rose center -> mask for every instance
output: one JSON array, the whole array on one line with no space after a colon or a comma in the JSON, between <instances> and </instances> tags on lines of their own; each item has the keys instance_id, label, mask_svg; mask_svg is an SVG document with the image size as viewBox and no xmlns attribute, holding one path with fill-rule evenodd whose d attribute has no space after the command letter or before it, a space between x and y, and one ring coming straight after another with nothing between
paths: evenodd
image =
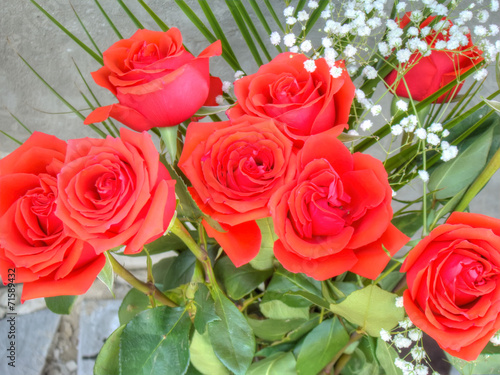
<instances>
[{"instance_id":1,"label":"rose center","mask_svg":"<svg viewBox=\"0 0 500 375\"><path fill-rule=\"evenodd\" d=\"M115 175L112 173L106 173L99 177L96 182L96 190L101 200L106 200L113 196L117 188L117 181Z\"/></svg>"}]
</instances>

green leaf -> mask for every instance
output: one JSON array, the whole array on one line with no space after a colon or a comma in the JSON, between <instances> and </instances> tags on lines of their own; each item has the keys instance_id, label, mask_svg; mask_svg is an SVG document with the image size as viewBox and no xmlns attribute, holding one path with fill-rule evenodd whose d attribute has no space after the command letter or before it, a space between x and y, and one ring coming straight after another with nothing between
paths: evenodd
<instances>
[{"instance_id":1,"label":"green leaf","mask_svg":"<svg viewBox=\"0 0 500 375\"><path fill-rule=\"evenodd\" d=\"M185 243L175 235L170 232L169 233L148 244L144 246L146 248L150 255L158 254L174 250L178 251L186 249ZM197 231L190 231L188 230L191 236L196 240L198 240L198 235ZM144 252L139 253L130 256L144 256L147 254Z\"/></svg>"},{"instance_id":2,"label":"green leaf","mask_svg":"<svg viewBox=\"0 0 500 375\"><path fill-rule=\"evenodd\" d=\"M275 343L260 350L256 353L255 352L255 357L269 357L274 354L287 351L292 350L295 346L293 342L284 342L286 343L276 344Z\"/></svg>"},{"instance_id":3,"label":"green leaf","mask_svg":"<svg viewBox=\"0 0 500 375\"><path fill-rule=\"evenodd\" d=\"M101 65L103 65L103 60L101 56L100 56L84 43L72 33L67 29L52 16L42 7L34 0L30 0L43 14L61 30L83 49Z\"/></svg>"},{"instance_id":4,"label":"green leaf","mask_svg":"<svg viewBox=\"0 0 500 375\"><path fill-rule=\"evenodd\" d=\"M240 11L241 11L237 5L241 0L226 0L226 4L232 15L248 47L254 59L258 66L263 65L263 62L258 51L254 42L250 34ZM249 25L253 21L249 20Z\"/></svg>"},{"instance_id":5,"label":"green leaf","mask_svg":"<svg viewBox=\"0 0 500 375\"><path fill-rule=\"evenodd\" d=\"M190 194L184 181L180 176L176 170L161 156L160 159L167 169L171 177L176 180L175 189L176 194L179 200L177 207L177 213L178 217L184 217L189 219L192 221L197 221L204 215L197 205Z\"/></svg>"},{"instance_id":6,"label":"green leaf","mask_svg":"<svg viewBox=\"0 0 500 375\"><path fill-rule=\"evenodd\" d=\"M124 297L119 309L118 314L119 320L121 325L125 325L130 321L138 314L148 308L150 303L148 296L138 290L133 288Z\"/></svg>"},{"instance_id":7,"label":"green leaf","mask_svg":"<svg viewBox=\"0 0 500 375\"><path fill-rule=\"evenodd\" d=\"M206 285L202 284L198 284L198 288L196 292L194 297L194 301L196 306L196 314L194 320L194 325L197 331L201 334L205 333L207 325L211 322L215 321L220 320L219 316L216 313L215 306L215 302Z\"/></svg>"},{"instance_id":8,"label":"green leaf","mask_svg":"<svg viewBox=\"0 0 500 375\"><path fill-rule=\"evenodd\" d=\"M189 251L183 251L176 257L168 271L165 275L162 283L163 285L163 290L168 290L173 289L181 285L186 284L190 282L193 275L195 265L196 261L196 257Z\"/></svg>"},{"instance_id":9,"label":"green leaf","mask_svg":"<svg viewBox=\"0 0 500 375\"><path fill-rule=\"evenodd\" d=\"M236 268L228 257L222 257L215 265L215 270L216 274L221 280L229 297L235 300L239 300L254 290L259 285L266 280L272 275L273 271L272 270L258 271L248 264Z\"/></svg>"},{"instance_id":10,"label":"green leaf","mask_svg":"<svg viewBox=\"0 0 500 375\"><path fill-rule=\"evenodd\" d=\"M97 277L106 285L114 297L115 297L113 290L114 280L114 275L112 266L109 260L109 256L107 251L104 253L106 258L106 262L103 268L100 272Z\"/></svg>"},{"instance_id":11,"label":"green leaf","mask_svg":"<svg viewBox=\"0 0 500 375\"><path fill-rule=\"evenodd\" d=\"M378 360L386 375L401 375L402 371L395 366L395 359L400 357L399 356L395 349L390 346L384 341L378 337L377 342L376 355Z\"/></svg>"},{"instance_id":12,"label":"green leaf","mask_svg":"<svg viewBox=\"0 0 500 375\"><path fill-rule=\"evenodd\" d=\"M107 21L110 26L113 30L119 39L123 39L123 37L116 27L107 14L102 7L98 1L99 0L94 0L99 9Z\"/></svg>"},{"instance_id":13,"label":"green leaf","mask_svg":"<svg viewBox=\"0 0 500 375\"><path fill-rule=\"evenodd\" d=\"M297 373L295 369L296 365L296 361L294 355L290 352L285 353L276 353L272 355L267 358L252 364L249 369L246 375L296 375Z\"/></svg>"},{"instance_id":14,"label":"green leaf","mask_svg":"<svg viewBox=\"0 0 500 375\"><path fill-rule=\"evenodd\" d=\"M171 159L171 163L173 164L177 157L177 141L178 125L174 126L160 127L158 129L161 135L161 138L166 147Z\"/></svg>"},{"instance_id":15,"label":"green leaf","mask_svg":"<svg viewBox=\"0 0 500 375\"><path fill-rule=\"evenodd\" d=\"M78 296L57 296L55 297L45 297L45 301L48 309L55 313L60 314L69 315Z\"/></svg>"},{"instance_id":16,"label":"green leaf","mask_svg":"<svg viewBox=\"0 0 500 375\"><path fill-rule=\"evenodd\" d=\"M138 29L145 29L145 28L135 16L123 2L122 0L117 0L117 1Z\"/></svg>"},{"instance_id":17,"label":"green leaf","mask_svg":"<svg viewBox=\"0 0 500 375\"><path fill-rule=\"evenodd\" d=\"M141 5L150 15L162 31L167 31L169 28L153 10L142 0L138 0L138 1Z\"/></svg>"},{"instance_id":18,"label":"green leaf","mask_svg":"<svg viewBox=\"0 0 500 375\"><path fill-rule=\"evenodd\" d=\"M189 332L191 325L189 315L185 309L162 306L142 312L129 322L124 329L120 338L119 360L120 364L120 375L163 374L185 374L189 364Z\"/></svg>"},{"instance_id":19,"label":"green leaf","mask_svg":"<svg viewBox=\"0 0 500 375\"><path fill-rule=\"evenodd\" d=\"M220 320L210 322L208 325L208 331L213 348L216 355L227 368L237 375L241 375L245 374L252 361L255 350L255 339L251 328L245 318L232 302L225 297L220 290L215 289L213 292L213 297L215 301L215 311Z\"/></svg>"},{"instance_id":20,"label":"green leaf","mask_svg":"<svg viewBox=\"0 0 500 375\"><path fill-rule=\"evenodd\" d=\"M309 307L292 307L288 305L280 300L276 299L276 300L267 301L260 304L260 309L263 315L271 319L302 319L306 320L309 319Z\"/></svg>"},{"instance_id":21,"label":"green leaf","mask_svg":"<svg viewBox=\"0 0 500 375\"><path fill-rule=\"evenodd\" d=\"M162 284L164 279L169 272L170 269L176 258L176 257L173 256L171 257L164 258L159 261L153 265L152 269L153 279L154 279L156 283Z\"/></svg>"},{"instance_id":22,"label":"green leaf","mask_svg":"<svg viewBox=\"0 0 500 375\"><path fill-rule=\"evenodd\" d=\"M256 221L260 229L262 238L261 242L261 246L258 255L254 259L250 261L250 265L256 269L260 270L273 269L274 254L273 249L274 243L278 238L275 232L273 223L272 218L268 217Z\"/></svg>"},{"instance_id":23,"label":"green leaf","mask_svg":"<svg viewBox=\"0 0 500 375\"><path fill-rule=\"evenodd\" d=\"M254 11L254 13L258 18L262 25L268 36L272 33L272 31L257 3L255 0L249 0L249 2ZM280 46L278 45L277 44L276 48L280 53L283 52Z\"/></svg>"},{"instance_id":24,"label":"green leaf","mask_svg":"<svg viewBox=\"0 0 500 375\"><path fill-rule=\"evenodd\" d=\"M267 341L278 341L284 338L287 333L297 328L307 321L303 319L289 319L283 320L279 319L253 319L247 316L247 321L252 328L255 335L256 336Z\"/></svg>"},{"instance_id":25,"label":"green leaf","mask_svg":"<svg viewBox=\"0 0 500 375\"><path fill-rule=\"evenodd\" d=\"M106 340L97 357L94 365L93 374L96 375L119 375L119 349L120 337L126 325L122 325L112 333Z\"/></svg>"},{"instance_id":26,"label":"green leaf","mask_svg":"<svg viewBox=\"0 0 500 375\"><path fill-rule=\"evenodd\" d=\"M459 152L457 157L437 167L432 173L429 179L428 188L432 191L436 191L435 195L437 199L443 199L452 197L460 192L464 188L470 185L479 174L485 165L492 142L492 137L493 129L491 129L479 137L468 147L463 151Z\"/></svg>"},{"instance_id":27,"label":"green leaf","mask_svg":"<svg viewBox=\"0 0 500 375\"><path fill-rule=\"evenodd\" d=\"M195 331L192 338L190 348L189 350L191 363L202 375L229 375L229 371L216 356L210 341L210 338L207 331L203 335Z\"/></svg>"},{"instance_id":28,"label":"green leaf","mask_svg":"<svg viewBox=\"0 0 500 375\"><path fill-rule=\"evenodd\" d=\"M423 223L423 214L421 210L418 211L397 216L391 221L395 226L407 236L411 237L422 227Z\"/></svg>"},{"instance_id":29,"label":"green leaf","mask_svg":"<svg viewBox=\"0 0 500 375\"><path fill-rule=\"evenodd\" d=\"M332 318L324 321L310 332L305 338L297 359L297 373L300 375L314 375L320 372L347 343L349 340L349 336L345 329L340 322L337 317Z\"/></svg>"},{"instance_id":30,"label":"green leaf","mask_svg":"<svg viewBox=\"0 0 500 375\"><path fill-rule=\"evenodd\" d=\"M341 133L338 137L339 140L344 143L348 142L352 142L360 139L365 138L365 136L359 135L353 135L346 133Z\"/></svg>"},{"instance_id":31,"label":"green leaf","mask_svg":"<svg viewBox=\"0 0 500 375\"><path fill-rule=\"evenodd\" d=\"M401 321L404 317L404 309L396 307L395 302L397 295L383 290L375 285L369 285L369 286L351 293L345 300L338 304L334 304L330 305L330 310L346 319L350 322L358 326L370 335L374 337L379 337L381 328L389 331Z\"/></svg>"},{"instance_id":32,"label":"green leaf","mask_svg":"<svg viewBox=\"0 0 500 375\"><path fill-rule=\"evenodd\" d=\"M194 117L202 117L227 111L229 109L234 105L226 105L222 106L201 106L193 116Z\"/></svg>"},{"instance_id":33,"label":"green leaf","mask_svg":"<svg viewBox=\"0 0 500 375\"><path fill-rule=\"evenodd\" d=\"M307 22L306 28L302 33L301 35L305 37L312 29L319 18L322 12L330 3L331 2L325 1L320 1L318 6L311 14Z\"/></svg>"},{"instance_id":34,"label":"green leaf","mask_svg":"<svg viewBox=\"0 0 500 375\"><path fill-rule=\"evenodd\" d=\"M500 112L500 102L491 100L483 99L486 104L493 109L498 112Z\"/></svg>"},{"instance_id":35,"label":"green leaf","mask_svg":"<svg viewBox=\"0 0 500 375\"><path fill-rule=\"evenodd\" d=\"M281 30L283 32L285 32L285 29L282 24L276 13L273 8L269 0L264 0L264 2L269 12L278 26Z\"/></svg>"},{"instance_id":36,"label":"green leaf","mask_svg":"<svg viewBox=\"0 0 500 375\"><path fill-rule=\"evenodd\" d=\"M440 218L444 216L450 212L454 211L455 208L461 200L467 189L466 187L463 189L446 202L440 209L436 211L435 217L433 223L434 226L437 223Z\"/></svg>"},{"instance_id":37,"label":"green leaf","mask_svg":"<svg viewBox=\"0 0 500 375\"><path fill-rule=\"evenodd\" d=\"M289 291L291 292L287 292L284 294L289 295L300 296L312 303L318 306L328 309L330 304L324 299L314 294L304 291Z\"/></svg>"},{"instance_id":38,"label":"green leaf","mask_svg":"<svg viewBox=\"0 0 500 375\"><path fill-rule=\"evenodd\" d=\"M500 373L500 354L480 354L478 358L474 361L466 361L452 356L447 353L445 353L449 361L461 374L466 375L496 375Z\"/></svg>"}]
</instances>

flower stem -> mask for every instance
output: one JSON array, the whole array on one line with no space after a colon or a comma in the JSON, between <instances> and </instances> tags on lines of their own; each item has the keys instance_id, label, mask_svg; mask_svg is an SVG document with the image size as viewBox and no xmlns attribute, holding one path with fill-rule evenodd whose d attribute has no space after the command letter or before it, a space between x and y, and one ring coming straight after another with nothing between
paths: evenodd
<instances>
[{"instance_id":1,"label":"flower stem","mask_svg":"<svg viewBox=\"0 0 500 375\"><path fill-rule=\"evenodd\" d=\"M176 217L175 221L170 230L173 233L183 241L189 249L202 264L205 272L206 281L210 282L214 286L218 285L217 284L211 263L207 253L205 249L199 246L194 240L181 221Z\"/></svg>"},{"instance_id":2,"label":"flower stem","mask_svg":"<svg viewBox=\"0 0 500 375\"><path fill-rule=\"evenodd\" d=\"M160 291L154 284L150 283L145 283L136 278L133 274L121 265L112 255L108 253L110 262L112 266L114 272L121 277L136 289L153 298L164 305L171 307L177 307L177 305Z\"/></svg>"}]
</instances>

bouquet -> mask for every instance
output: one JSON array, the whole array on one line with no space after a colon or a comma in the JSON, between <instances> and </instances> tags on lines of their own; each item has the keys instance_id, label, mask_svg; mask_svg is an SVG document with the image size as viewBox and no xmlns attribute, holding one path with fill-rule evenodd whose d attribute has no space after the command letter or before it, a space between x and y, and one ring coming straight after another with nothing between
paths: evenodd
<instances>
[{"instance_id":1,"label":"bouquet","mask_svg":"<svg viewBox=\"0 0 500 375\"><path fill-rule=\"evenodd\" d=\"M35 0L32 4L100 65L92 72L78 70L86 88L82 110L67 101L21 56L22 60L95 135L71 140L33 130L14 117L31 134L20 142L6 131L1 132L21 145L0 160L0 276L10 291L23 282L21 301L43 297L54 312L68 313L78 295L85 294L97 277L112 290L114 277L121 277L132 286L120 309L120 327L107 339L95 361L94 375L132 374L437 374L422 342L427 337L445 351L448 361L463 374L499 374L500 367L500 219L470 211L469 204L500 167L499 102L495 101L500 83L498 26L490 22L498 15L499 1L371 0L229 1L166 2L161 10L141 0L136 4L150 17L145 24L122 0L117 2L136 29L121 32L98 0L94 5L117 38L101 52L83 18L76 17L91 44L68 29ZM190 50L191 41L162 15L165 9L187 19L207 39L202 49ZM246 57L234 52L235 42L223 29L214 9L224 7L232 17L239 36L248 48ZM116 259L117 254L143 257L148 279L139 280ZM484 89L486 80L494 81L495 92ZM153 264L151 255L164 255Z\"/></svg>"}]
</instances>

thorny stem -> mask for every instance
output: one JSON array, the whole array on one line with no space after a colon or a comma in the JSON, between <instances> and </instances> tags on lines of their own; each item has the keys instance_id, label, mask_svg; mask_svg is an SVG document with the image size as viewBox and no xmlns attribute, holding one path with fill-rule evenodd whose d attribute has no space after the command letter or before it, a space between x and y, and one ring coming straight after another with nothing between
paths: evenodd
<instances>
[{"instance_id":1,"label":"thorny stem","mask_svg":"<svg viewBox=\"0 0 500 375\"><path fill-rule=\"evenodd\" d=\"M138 279L118 262L112 255L108 253L110 262L112 266L114 272L126 281L136 289L153 298L164 305L171 307L177 307L177 305L160 291L154 284L150 283L145 283Z\"/></svg>"}]
</instances>

